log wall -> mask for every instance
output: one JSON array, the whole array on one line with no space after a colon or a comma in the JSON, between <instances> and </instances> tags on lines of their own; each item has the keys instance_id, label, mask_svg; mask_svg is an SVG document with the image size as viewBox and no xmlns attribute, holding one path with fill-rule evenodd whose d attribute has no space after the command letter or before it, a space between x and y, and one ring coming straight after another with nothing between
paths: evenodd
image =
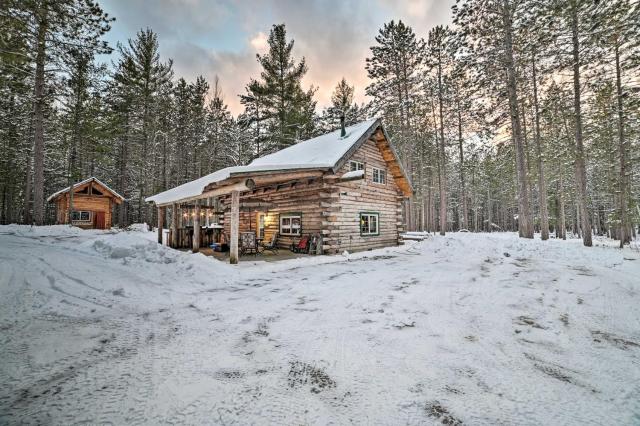
<instances>
[{"instance_id":1,"label":"log wall","mask_svg":"<svg viewBox=\"0 0 640 426\"><path fill-rule=\"evenodd\" d=\"M266 187L256 188L253 191L241 194L240 203L249 202L256 199L265 200L274 205L266 211L260 213L265 213L265 242L269 242L275 232L279 232L279 219L281 214L288 213L300 213L302 222L301 235L321 234L322 226L322 216L320 195L322 191L323 183L321 179L303 179L292 184L274 185ZM240 232L253 231L257 232L259 211L240 211ZM229 197L222 199L225 209L224 220L225 234L230 236L230 227L231 215L228 209L230 205ZM299 241L300 236L293 236L279 235L278 244L280 248L288 248L293 243Z\"/></svg>"},{"instance_id":2,"label":"log wall","mask_svg":"<svg viewBox=\"0 0 640 426\"><path fill-rule=\"evenodd\" d=\"M325 191L330 195L325 203L323 224L324 248L328 253L337 253L344 250L358 251L389 246L399 245L399 233L403 231L401 204L403 196L377 144L369 139L356 151L350 159L364 163L365 169L364 179L346 182L330 181L326 178ZM363 236L360 232L360 212L373 212L379 214L379 235ZM373 167L386 171L386 184L373 183ZM349 160L336 174L341 175L349 171Z\"/></svg>"},{"instance_id":3,"label":"log wall","mask_svg":"<svg viewBox=\"0 0 640 426\"><path fill-rule=\"evenodd\" d=\"M73 199L73 207L75 211L92 211L91 223L76 225L82 228L93 228L95 221L95 212L105 212L105 228L108 229L112 227L112 198L108 196L104 196L80 194L75 193ZM68 193L60 197L56 200L57 214L57 224L68 224L69 206L70 202Z\"/></svg>"},{"instance_id":4,"label":"log wall","mask_svg":"<svg viewBox=\"0 0 640 426\"><path fill-rule=\"evenodd\" d=\"M359 161L365 164L365 178L341 183L338 178L349 170L349 161L334 175L327 173L323 178L299 180L293 184L277 185L256 188L252 191L241 194L240 203L249 203L254 200L260 200L272 204L265 213L265 241L269 241L274 232L279 232L280 215L286 213L300 213L302 221L302 234L306 235L319 233L323 235L323 249L330 254L338 253L344 250L357 251L399 245L399 233L403 231L402 211L401 207L403 198L402 192L397 184L378 144L369 139L352 155L351 160ZM373 212L379 214L379 235L360 235L360 214L364 212ZM253 231L257 233L259 211L239 212L239 232ZM222 202L226 211L224 215L225 234L230 236L230 197L224 197ZM280 235L279 240L279 247L286 248L299 240L299 236L286 236ZM386 182L382 184L373 182L373 167L386 171Z\"/></svg>"}]
</instances>

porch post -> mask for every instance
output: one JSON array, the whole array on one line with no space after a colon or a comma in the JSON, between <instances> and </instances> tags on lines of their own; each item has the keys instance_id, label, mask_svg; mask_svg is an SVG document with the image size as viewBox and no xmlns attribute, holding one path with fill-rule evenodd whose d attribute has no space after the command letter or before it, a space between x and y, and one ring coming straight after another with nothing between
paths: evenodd
<instances>
[{"instance_id":1,"label":"porch post","mask_svg":"<svg viewBox=\"0 0 640 426\"><path fill-rule=\"evenodd\" d=\"M172 248L177 248L178 244L178 204L174 203L172 207L172 225L171 244Z\"/></svg>"},{"instance_id":2,"label":"porch post","mask_svg":"<svg viewBox=\"0 0 640 426\"><path fill-rule=\"evenodd\" d=\"M192 241L193 243L192 252L195 253L199 252L200 244L200 201L196 199L195 204L195 214L193 224L193 232L194 232Z\"/></svg>"},{"instance_id":3,"label":"porch post","mask_svg":"<svg viewBox=\"0 0 640 426\"><path fill-rule=\"evenodd\" d=\"M230 264L238 264L238 248L239 226L239 191L231 191L231 216L230 233L231 231L230 240Z\"/></svg>"},{"instance_id":4,"label":"porch post","mask_svg":"<svg viewBox=\"0 0 640 426\"><path fill-rule=\"evenodd\" d=\"M164 221L165 207L158 207L157 212L157 235L158 243L162 245L162 241L163 229Z\"/></svg>"}]
</instances>

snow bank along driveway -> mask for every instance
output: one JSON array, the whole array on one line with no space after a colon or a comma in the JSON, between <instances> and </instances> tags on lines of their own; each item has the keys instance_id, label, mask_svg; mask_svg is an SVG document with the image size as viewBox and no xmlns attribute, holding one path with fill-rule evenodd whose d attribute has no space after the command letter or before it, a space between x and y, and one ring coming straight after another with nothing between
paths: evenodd
<instances>
[{"instance_id":1,"label":"snow bank along driveway","mask_svg":"<svg viewBox=\"0 0 640 426\"><path fill-rule=\"evenodd\" d=\"M582 248L579 241L522 241L512 234L473 235L469 233L436 237L406 246L347 257L328 257L232 267L203 256L177 252L154 244L152 233L83 231L63 227L31 228L10 226L0 228L0 423L212 424L432 424L640 424L640 256L637 249L615 250L602 240L593 249Z\"/></svg>"}]
</instances>

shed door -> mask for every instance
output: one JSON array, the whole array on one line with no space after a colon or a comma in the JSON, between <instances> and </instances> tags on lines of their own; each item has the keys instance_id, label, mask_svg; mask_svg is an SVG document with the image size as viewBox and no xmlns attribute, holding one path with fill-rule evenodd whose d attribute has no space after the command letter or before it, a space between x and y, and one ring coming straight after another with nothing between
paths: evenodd
<instances>
[{"instance_id":1,"label":"shed door","mask_svg":"<svg viewBox=\"0 0 640 426\"><path fill-rule=\"evenodd\" d=\"M95 215L95 228L100 229L105 229L105 212L96 212Z\"/></svg>"}]
</instances>

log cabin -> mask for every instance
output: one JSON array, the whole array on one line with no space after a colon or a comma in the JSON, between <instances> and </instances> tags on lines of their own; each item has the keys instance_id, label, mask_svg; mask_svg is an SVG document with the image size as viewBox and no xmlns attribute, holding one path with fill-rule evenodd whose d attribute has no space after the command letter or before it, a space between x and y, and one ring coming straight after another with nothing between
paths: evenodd
<instances>
[{"instance_id":1,"label":"log cabin","mask_svg":"<svg viewBox=\"0 0 640 426\"><path fill-rule=\"evenodd\" d=\"M49 196L46 202L55 203L56 209L56 224L69 224L69 213L71 202L73 205L73 211L71 214L71 224L84 229L110 229L112 225L112 212L114 206L123 202L124 198L98 179L94 177L90 177L69 187L63 189ZM73 187L73 191L69 190Z\"/></svg>"},{"instance_id":2,"label":"log cabin","mask_svg":"<svg viewBox=\"0 0 640 426\"><path fill-rule=\"evenodd\" d=\"M247 166L229 167L147 198L147 202L154 203L158 209L158 241L162 242L162 233L167 207L172 211L168 245L177 248L191 247L195 253L200 247L210 244L218 235L227 236L231 248L230 263L237 263L238 235L249 230L268 242L276 232L279 247L288 247L300 239L302 235L315 235L321 238L321 252L332 254L344 251L359 251L401 244L400 233L404 230L402 203L413 191L410 181L386 132L380 119L372 119L330 133L301 142L271 154L256 159Z\"/></svg>"}]
</instances>

